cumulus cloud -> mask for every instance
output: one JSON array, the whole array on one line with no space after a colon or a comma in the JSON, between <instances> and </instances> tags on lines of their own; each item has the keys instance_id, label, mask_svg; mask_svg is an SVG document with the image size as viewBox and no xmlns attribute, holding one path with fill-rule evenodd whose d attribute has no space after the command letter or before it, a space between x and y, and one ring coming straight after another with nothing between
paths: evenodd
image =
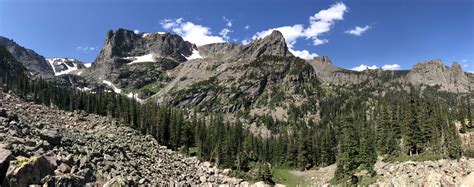
<instances>
[{"instance_id":1,"label":"cumulus cloud","mask_svg":"<svg viewBox=\"0 0 474 187\"><path fill-rule=\"evenodd\" d=\"M367 25L363 27L357 26L355 28L345 31L345 33L350 34L356 36L360 36L369 29L371 28L371 27Z\"/></svg>"},{"instance_id":2,"label":"cumulus cloud","mask_svg":"<svg viewBox=\"0 0 474 187\"><path fill-rule=\"evenodd\" d=\"M370 66L368 65L362 64L356 67L351 68L351 70L358 71L363 71L369 69L378 69L379 67L375 65ZM381 69L386 70L400 70L401 68L402 67L398 64L386 64L382 66Z\"/></svg>"},{"instance_id":3,"label":"cumulus cloud","mask_svg":"<svg viewBox=\"0 0 474 187\"><path fill-rule=\"evenodd\" d=\"M294 55L307 59L317 54L311 53L305 50L297 52L299 51L293 49L294 45L299 38L311 39L314 46L315 45L320 45L330 42L326 39L321 39L321 35L329 31L333 26L337 20L343 20L344 13L348 10L344 3L336 3L329 8L324 10L322 10L317 13L309 18L309 26L305 28L302 24L297 24L290 26L285 26L269 29L265 31L257 32L252 38L253 40L264 37L271 34L272 30L277 30L282 33L287 43L289 48L297 53L296 55L294 52Z\"/></svg>"},{"instance_id":4,"label":"cumulus cloud","mask_svg":"<svg viewBox=\"0 0 474 187\"><path fill-rule=\"evenodd\" d=\"M375 65L370 66L363 64L360 65L356 67L351 68L351 70L358 71L363 71L369 69L375 69L379 68Z\"/></svg>"},{"instance_id":5,"label":"cumulus cloud","mask_svg":"<svg viewBox=\"0 0 474 187\"><path fill-rule=\"evenodd\" d=\"M229 33L233 31L227 28L225 28L221 30L219 34L220 35L224 38L224 39L229 40L228 32Z\"/></svg>"},{"instance_id":6,"label":"cumulus cloud","mask_svg":"<svg viewBox=\"0 0 474 187\"><path fill-rule=\"evenodd\" d=\"M314 40L318 40L320 35L326 32L328 32L335 23L335 21L339 20L343 20L344 13L347 11L347 7L342 3L337 3L333 5L328 9L319 11L319 12L312 16L310 18L309 23L310 21L310 26L304 31L304 35L308 38L312 38ZM313 44L318 43L320 42L317 42L313 41Z\"/></svg>"},{"instance_id":7,"label":"cumulus cloud","mask_svg":"<svg viewBox=\"0 0 474 187\"><path fill-rule=\"evenodd\" d=\"M400 70L401 68L402 67L398 64L385 64L387 65L383 65L382 68L384 70Z\"/></svg>"},{"instance_id":8,"label":"cumulus cloud","mask_svg":"<svg viewBox=\"0 0 474 187\"><path fill-rule=\"evenodd\" d=\"M315 53L310 53L309 51L305 50L300 50L302 51L297 50L289 49L292 54L301 58L304 59L310 60L313 59L313 58L319 56Z\"/></svg>"},{"instance_id":9,"label":"cumulus cloud","mask_svg":"<svg viewBox=\"0 0 474 187\"><path fill-rule=\"evenodd\" d=\"M248 25L247 25L243 28L246 30L247 30L251 27Z\"/></svg>"},{"instance_id":10,"label":"cumulus cloud","mask_svg":"<svg viewBox=\"0 0 474 187\"><path fill-rule=\"evenodd\" d=\"M221 43L226 41L223 37L217 36L212 35L211 28L189 22L185 22L181 17L177 19L166 19L161 22L162 27L167 30L171 30L179 35L183 37L184 40L188 41L200 46L212 43Z\"/></svg>"}]
</instances>

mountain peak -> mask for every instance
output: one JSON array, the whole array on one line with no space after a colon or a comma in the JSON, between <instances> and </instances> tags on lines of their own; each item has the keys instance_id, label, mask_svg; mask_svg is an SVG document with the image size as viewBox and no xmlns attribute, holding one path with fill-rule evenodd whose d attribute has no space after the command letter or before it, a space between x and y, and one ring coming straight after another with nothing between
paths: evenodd
<instances>
[{"instance_id":1,"label":"mountain peak","mask_svg":"<svg viewBox=\"0 0 474 187\"><path fill-rule=\"evenodd\" d=\"M243 53L242 57L244 58L248 57L253 58L255 58L266 55L285 56L293 56L289 51L285 39L280 31L274 30L270 35L266 36L263 38L256 40L251 43L244 46Z\"/></svg>"},{"instance_id":2,"label":"mountain peak","mask_svg":"<svg viewBox=\"0 0 474 187\"><path fill-rule=\"evenodd\" d=\"M268 36L264 38L268 38L267 37L277 40L280 40L285 41L285 39L283 35L280 31L276 30L273 30L271 34Z\"/></svg>"}]
</instances>

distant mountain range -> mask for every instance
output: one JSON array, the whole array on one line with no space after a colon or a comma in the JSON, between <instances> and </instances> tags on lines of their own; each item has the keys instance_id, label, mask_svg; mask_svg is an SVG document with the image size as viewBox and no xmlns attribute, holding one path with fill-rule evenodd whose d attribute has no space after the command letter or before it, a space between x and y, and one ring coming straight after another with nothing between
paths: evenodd
<instances>
[{"instance_id":1,"label":"distant mountain range","mask_svg":"<svg viewBox=\"0 0 474 187\"><path fill-rule=\"evenodd\" d=\"M232 112L255 103L263 95L277 88L293 94L299 89L310 86L316 80L323 84L336 86L355 85L385 89L405 89L409 85L420 87L437 86L440 91L456 93L467 93L474 84L474 75L463 71L462 67L455 61L450 68L437 59L417 64L410 70L374 70L354 71L334 66L328 57L317 57L311 60L298 59L289 51L283 36L279 31L274 31L271 35L244 45L229 43L216 43L198 47L177 35L163 32L151 33L136 33L130 30L119 29L107 32L104 46L89 69L81 62L72 58L46 58L29 49L20 46L10 39L0 37L0 45L6 47L22 64L33 77L53 77L64 84L90 90L105 88L144 100L151 100L185 108L197 107L204 111L219 111ZM305 99L294 97L287 102L300 102Z\"/></svg>"}]
</instances>

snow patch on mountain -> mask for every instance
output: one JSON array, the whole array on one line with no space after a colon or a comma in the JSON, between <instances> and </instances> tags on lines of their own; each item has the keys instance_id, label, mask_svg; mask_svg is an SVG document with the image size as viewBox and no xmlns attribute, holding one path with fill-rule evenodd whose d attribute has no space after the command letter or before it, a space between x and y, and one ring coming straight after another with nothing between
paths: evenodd
<instances>
[{"instance_id":1,"label":"snow patch on mountain","mask_svg":"<svg viewBox=\"0 0 474 187\"><path fill-rule=\"evenodd\" d=\"M46 58L47 62L49 63L53 70L55 75L57 76L65 74L69 74L71 72L79 69L78 65L76 64L77 62L77 60L72 58ZM59 66L63 66L63 70L59 70L57 67Z\"/></svg>"},{"instance_id":2,"label":"snow patch on mountain","mask_svg":"<svg viewBox=\"0 0 474 187\"><path fill-rule=\"evenodd\" d=\"M101 82L112 88L115 93L119 93L119 95L122 91L122 90L118 88L111 82L107 80L104 80Z\"/></svg>"},{"instance_id":3,"label":"snow patch on mountain","mask_svg":"<svg viewBox=\"0 0 474 187\"><path fill-rule=\"evenodd\" d=\"M153 33L143 33L142 37L144 38L153 34L158 34L162 35L167 33L165 32L155 32Z\"/></svg>"},{"instance_id":4,"label":"snow patch on mountain","mask_svg":"<svg viewBox=\"0 0 474 187\"><path fill-rule=\"evenodd\" d=\"M131 64L145 62L154 62L155 60L154 55L152 54L146 54L146 55L131 57L125 57L124 59L130 60L134 60L128 64L130 65Z\"/></svg>"},{"instance_id":5,"label":"snow patch on mountain","mask_svg":"<svg viewBox=\"0 0 474 187\"><path fill-rule=\"evenodd\" d=\"M118 88L111 82L107 80L104 80L101 82L112 88L115 93L121 94L122 92L122 90ZM134 99L139 102L140 102L144 101L142 100L137 96L139 95L132 92L129 92L131 93L126 94L127 97L133 99ZM87 89L87 88L88 87L84 88Z\"/></svg>"},{"instance_id":6,"label":"snow patch on mountain","mask_svg":"<svg viewBox=\"0 0 474 187\"><path fill-rule=\"evenodd\" d=\"M187 57L183 55L187 60L198 59L203 58L199 53L199 51L195 49L194 48L191 55Z\"/></svg>"}]
</instances>

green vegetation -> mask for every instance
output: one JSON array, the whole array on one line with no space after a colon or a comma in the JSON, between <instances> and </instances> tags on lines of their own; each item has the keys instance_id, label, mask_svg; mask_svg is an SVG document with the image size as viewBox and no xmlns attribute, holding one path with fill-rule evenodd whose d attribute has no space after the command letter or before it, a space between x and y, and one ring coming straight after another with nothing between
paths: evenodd
<instances>
[{"instance_id":1,"label":"green vegetation","mask_svg":"<svg viewBox=\"0 0 474 187\"><path fill-rule=\"evenodd\" d=\"M277 183L283 184L287 186L309 186L306 182L305 184L304 178L293 175L289 170L283 169L275 169L273 176L273 181L275 181Z\"/></svg>"},{"instance_id":2,"label":"green vegetation","mask_svg":"<svg viewBox=\"0 0 474 187\"><path fill-rule=\"evenodd\" d=\"M396 162L415 161L421 162L426 161L433 161L437 160L442 159L442 155L437 154L421 153L423 154L411 156L407 155L403 155L392 157L394 156L386 158L385 161L394 163Z\"/></svg>"}]
</instances>

